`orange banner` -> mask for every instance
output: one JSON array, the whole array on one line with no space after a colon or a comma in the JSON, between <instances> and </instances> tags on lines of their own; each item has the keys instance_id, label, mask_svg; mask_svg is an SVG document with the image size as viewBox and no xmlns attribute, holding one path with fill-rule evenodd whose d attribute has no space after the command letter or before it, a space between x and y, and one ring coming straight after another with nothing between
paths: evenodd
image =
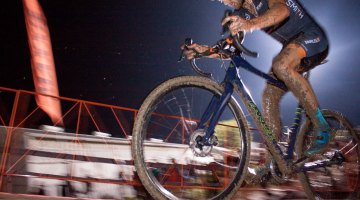
<instances>
[{"instance_id":1,"label":"orange banner","mask_svg":"<svg viewBox=\"0 0 360 200\"><path fill-rule=\"evenodd\" d=\"M59 96L56 74L50 36L46 18L38 1L36 0L23 0L25 20L31 56L31 63L34 82L36 92L39 93L36 97L36 101L39 107L47 113L55 125L63 126L60 100L55 97Z\"/></svg>"}]
</instances>

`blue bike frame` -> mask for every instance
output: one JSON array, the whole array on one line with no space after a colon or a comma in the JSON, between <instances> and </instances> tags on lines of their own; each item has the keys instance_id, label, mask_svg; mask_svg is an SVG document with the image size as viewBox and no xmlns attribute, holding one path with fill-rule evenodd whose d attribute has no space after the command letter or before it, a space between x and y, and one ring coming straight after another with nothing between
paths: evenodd
<instances>
[{"instance_id":1,"label":"blue bike frame","mask_svg":"<svg viewBox=\"0 0 360 200\"><path fill-rule=\"evenodd\" d=\"M295 142L302 116L302 108L300 105L297 107L294 122L291 128L289 146L286 153L282 151L278 143L277 138L266 123L260 111L242 81L239 74L239 68L243 68L263 78L270 83L282 89L287 90L287 88L284 83L257 69L239 55L231 56L231 62L226 72L225 81L224 79L225 89L223 93L220 97L214 96L209 104L200 121L198 129L205 129L206 133L203 140L208 142L214 133L214 130L224 109L232 95L235 87L239 90L239 94L248 110L255 118L256 116L255 122L258 128L261 132L269 150L279 165L279 168L285 169L286 163L293 159ZM283 167L282 168L278 162L283 163Z\"/></svg>"}]
</instances>

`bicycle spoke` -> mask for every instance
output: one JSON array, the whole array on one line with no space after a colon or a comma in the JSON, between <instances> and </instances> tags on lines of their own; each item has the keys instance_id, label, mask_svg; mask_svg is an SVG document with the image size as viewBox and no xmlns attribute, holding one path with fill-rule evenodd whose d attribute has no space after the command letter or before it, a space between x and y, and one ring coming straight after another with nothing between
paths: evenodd
<instances>
[{"instance_id":1,"label":"bicycle spoke","mask_svg":"<svg viewBox=\"0 0 360 200\"><path fill-rule=\"evenodd\" d=\"M239 117L242 113L238 109L237 105L232 99L230 104L226 106L218 122L215 127L215 134L211 139L211 143L207 143L200 147L197 139L204 136L210 118L204 117L204 122L199 122L209 105L213 100L214 94L219 100L219 93L207 88L211 84L205 84L201 87L189 84L186 84L181 87L175 87L167 92L156 97L151 105L146 107L146 115L139 114L142 119L140 140L134 141L138 144L141 144L141 148L135 154L141 153L141 159L136 165L140 162L141 168L136 171L146 170L146 175L139 174L151 187L147 188L154 195L162 195L172 199L180 198L189 199L202 199L223 198L232 191L229 187L234 187L240 184L233 184L242 180L241 179L246 161L247 149L243 142L244 138L247 133L246 123L239 121Z\"/></svg>"},{"instance_id":2,"label":"bicycle spoke","mask_svg":"<svg viewBox=\"0 0 360 200\"><path fill-rule=\"evenodd\" d=\"M358 144L354 145L353 147L343 154L345 156L353 152L354 150L355 152L358 146ZM351 143L352 143L352 142L351 141Z\"/></svg>"}]
</instances>

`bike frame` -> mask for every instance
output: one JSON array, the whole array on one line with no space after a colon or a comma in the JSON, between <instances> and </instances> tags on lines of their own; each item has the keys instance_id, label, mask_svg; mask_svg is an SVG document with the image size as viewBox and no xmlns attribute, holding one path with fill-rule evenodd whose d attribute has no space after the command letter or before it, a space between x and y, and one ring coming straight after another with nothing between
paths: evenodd
<instances>
[{"instance_id":1,"label":"bike frame","mask_svg":"<svg viewBox=\"0 0 360 200\"><path fill-rule=\"evenodd\" d=\"M255 68L242 57L239 55L231 56L231 61L226 73L223 83L225 84L225 89L220 98L214 96L209 104L200 121L198 129L205 129L206 133L204 137L204 141L209 144L210 138L213 136L215 127L224 109L235 90L238 94L249 112L267 145L268 149L278 166L282 174L289 174L293 171L288 167L293 160L294 150L296 138L299 130L300 123L302 119L302 113L303 109L299 104L296 110L296 113L294 118L294 122L290 129L289 145L286 153L282 151L278 143L278 139L266 123L259 109L256 105L245 85L243 83L239 74L239 68L243 68L263 78L269 83L287 91L287 88L284 83ZM303 166L295 171L306 171L326 165L325 161L310 167Z\"/></svg>"}]
</instances>

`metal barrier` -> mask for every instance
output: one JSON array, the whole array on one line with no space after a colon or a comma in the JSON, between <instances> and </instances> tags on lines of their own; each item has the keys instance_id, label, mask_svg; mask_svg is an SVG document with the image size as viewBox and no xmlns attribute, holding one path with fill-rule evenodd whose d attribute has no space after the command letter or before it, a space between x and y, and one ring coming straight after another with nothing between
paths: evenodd
<instances>
[{"instance_id":1,"label":"metal barrier","mask_svg":"<svg viewBox=\"0 0 360 200\"><path fill-rule=\"evenodd\" d=\"M121 198L127 195L131 196L135 192L145 195L145 191L138 179L133 164L130 148L132 127L138 111L134 109L62 97L53 97L60 99L63 112L62 120L66 129L51 126L52 122L45 112L38 107L35 101L35 97L38 93L21 90L16 90L0 87L0 137L0 150L2 154L0 166L0 192L24 194L45 194L51 196L71 196L75 191L78 196L88 197L94 188L98 191L105 191L106 193L91 194L93 198L100 198L112 195L112 198ZM127 194L116 194L120 191L127 191ZM165 116L173 118L181 118L174 116ZM108 133L112 134L110 138Z\"/></svg>"},{"instance_id":2,"label":"metal barrier","mask_svg":"<svg viewBox=\"0 0 360 200\"><path fill-rule=\"evenodd\" d=\"M0 166L0 188L2 192L19 193L41 193L41 191L30 191L29 185L44 185L44 180L53 184L60 184L67 188L69 181L76 181L82 184L94 183L141 186L138 180L126 178L116 178L91 176L93 170L102 165L108 165L107 169L115 166L125 168L131 167L130 141L128 137L131 133L132 126L137 110L133 109L68 98L60 97L63 112L64 130L58 127L52 127L51 119L37 105L35 101L35 95L40 95L34 92L4 88L0 87L0 113L1 137L0 144L2 156ZM129 155L127 159L123 160L116 153L119 147L125 148ZM87 174L84 178L84 173L79 171L78 167L87 170ZM57 196L58 191L52 191L50 195ZM112 133L115 138L109 138L107 133ZM94 151L85 153L95 147ZM89 167L89 163L95 166ZM113 169L112 173L119 169ZM42 162L44 166L40 167Z\"/></svg>"}]
</instances>

